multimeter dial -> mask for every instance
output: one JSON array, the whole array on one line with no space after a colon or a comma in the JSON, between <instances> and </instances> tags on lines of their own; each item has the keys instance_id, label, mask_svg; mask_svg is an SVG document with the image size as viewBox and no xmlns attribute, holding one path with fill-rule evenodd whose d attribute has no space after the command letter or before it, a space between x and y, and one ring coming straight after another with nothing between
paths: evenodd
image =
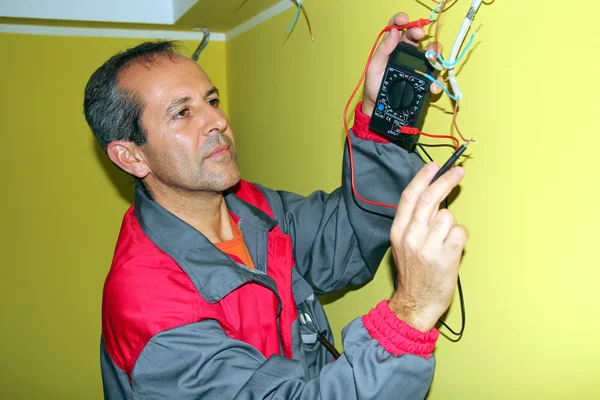
<instances>
[{"instance_id":1,"label":"multimeter dial","mask_svg":"<svg viewBox=\"0 0 600 400\"><path fill-rule=\"evenodd\" d=\"M398 80L390 85L389 91L390 95L390 103L391 107L394 111L399 112L403 111L407 109L412 105L415 95L415 91L412 85L406 80Z\"/></svg>"},{"instance_id":2,"label":"multimeter dial","mask_svg":"<svg viewBox=\"0 0 600 400\"><path fill-rule=\"evenodd\" d=\"M399 125L413 125L427 90L427 81L418 77L411 75L392 67L388 67L376 110L380 113L383 118L396 120Z\"/></svg>"}]
</instances>

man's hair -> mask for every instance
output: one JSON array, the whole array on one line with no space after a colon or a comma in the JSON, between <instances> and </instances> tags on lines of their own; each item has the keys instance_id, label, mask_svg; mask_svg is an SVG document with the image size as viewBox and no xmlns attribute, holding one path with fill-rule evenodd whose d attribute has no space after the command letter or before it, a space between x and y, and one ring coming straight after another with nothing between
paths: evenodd
<instances>
[{"instance_id":1,"label":"man's hair","mask_svg":"<svg viewBox=\"0 0 600 400\"><path fill-rule=\"evenodd\" d=\"M158 57L166 56L172 59L178 55L177 51L179 44L174 41L152 41L143 43L137 46L116 54L108 60L92 74L85 88L84 107L85 117L93 133L104 152L107 152L107 146L111 141L120 140L131 141L138 145L146 144L146 136L141 119L144 104L138 95L119 86L119 77L122 72L134 63L145 65L155 62Z\"/></svg>"}]
</instances>

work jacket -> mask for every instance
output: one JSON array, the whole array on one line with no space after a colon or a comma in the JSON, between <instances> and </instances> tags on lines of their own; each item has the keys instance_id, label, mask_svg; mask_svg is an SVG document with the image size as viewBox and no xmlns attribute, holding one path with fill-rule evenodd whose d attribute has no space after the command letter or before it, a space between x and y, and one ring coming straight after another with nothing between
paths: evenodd
<instances>
[{"instance_id":1,"label":"work jacket","mask_svg":"<svg viewBox=\"0 0 600 400\"><path fill-rule=\"evenodd\" d=\"M434 361L432 354L439 331L419 332L398 320L383 300L367 314L356 318L343 329L343 353L337 360L316 338L321 334L333 343L332 331L318 296L365 283L372 278L389 246L389 234L394 210L359 202L352 191L348 147L345 148L342 186L331 193L317 191L306 197L242 181L223 193L230 214L241 230L256 269L250 269L237 258L221 252L203 235L152 200L140 189L136 190L134 205L126 212L103 294L101 360L105 399L127 399L423 399L433 377ZM364 198L397 205L400 193L423 163L417 156L368 132L368 119L357 106L355 125L351 133L356 189ZM380 300L390 295L382 292Z\"/></svg>"}]
</instances>

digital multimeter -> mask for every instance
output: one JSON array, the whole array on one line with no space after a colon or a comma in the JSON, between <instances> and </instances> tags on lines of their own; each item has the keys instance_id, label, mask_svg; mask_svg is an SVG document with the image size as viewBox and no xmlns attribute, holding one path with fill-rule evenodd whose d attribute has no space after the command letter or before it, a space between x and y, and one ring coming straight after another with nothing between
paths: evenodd
<instances>
[{"instance_id":1,"label":"digital multimeter","mask_svg":"<svg viewBox=\"0 0 600 400\"><path fill-rule=\"evenodd\" d=\"M396 142L408 151L413 151L419 136L402 134L399 129L403 126L410 126L421 130L429 104L431 95L430 88L431 82L422 75L418 74L415 70L428 74L437 80L438 72L430 64L426 58L424 52L408 44L400 43L392 53L389 58L385 73L377 98L369 127L373 130Z\"/></svg>"}]
</instances>

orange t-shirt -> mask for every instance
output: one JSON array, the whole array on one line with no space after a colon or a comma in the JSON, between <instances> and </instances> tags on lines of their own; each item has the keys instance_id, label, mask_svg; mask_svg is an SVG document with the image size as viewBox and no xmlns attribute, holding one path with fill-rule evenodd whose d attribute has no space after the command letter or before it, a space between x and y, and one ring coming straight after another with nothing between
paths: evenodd
<instances>
[{"instance_id":1,"label":"orange t-shirt","mask_svg":"<svg viewBox=\"0 0 600 400\"><path fill-rule=\"evenodd\" d=\"M230 240L213 244L218 248L218 249L227 254L233 255L237 257L248 267L252 269L255 269L252 259L246 245L245 244L242 232L241 230L235 222L230 216L231 225L234 237Z\"/></svg>"}]
</instances>

